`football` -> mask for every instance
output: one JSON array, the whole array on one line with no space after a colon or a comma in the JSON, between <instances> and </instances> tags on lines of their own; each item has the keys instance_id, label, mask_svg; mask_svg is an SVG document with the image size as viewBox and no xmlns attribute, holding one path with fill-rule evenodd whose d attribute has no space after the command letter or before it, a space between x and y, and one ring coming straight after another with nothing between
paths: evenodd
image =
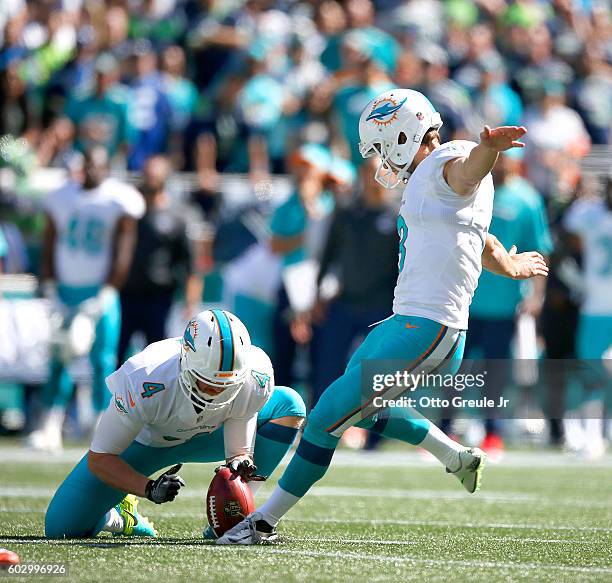
<instances>
[{"instance_id":1,"label":"football","mask_svg":"<svg viewBox=\"0 0 612 583\"><path fill-rule=\"evenodd\" d=\"M250 488L239 475L233 474L229 468L221 467L216 473L208 489L206 505L209 524L217 537L222 535L238 523L255 509L254 499Z\"/></svg>"}]
</instances>

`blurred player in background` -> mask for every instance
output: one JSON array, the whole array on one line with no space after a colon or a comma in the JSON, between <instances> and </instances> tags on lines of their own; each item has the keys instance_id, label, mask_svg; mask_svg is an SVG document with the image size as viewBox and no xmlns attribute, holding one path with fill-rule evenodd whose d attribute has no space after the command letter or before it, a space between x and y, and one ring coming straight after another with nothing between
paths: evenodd
<instances>
[{"instance_id":1,"label":"blurred player in background","mask_svg":"<svg viewBox=\"0 0 612 583\"><path fill-rule=\"evenodd\" d=\"M604 454L603 425L605 396L611 393L610 373L602 365L602 360L610 361L612 346L612 179L608 178L604 186L603 196L599 196L594 192L586 192L574 202L564 217L564 225L567 230L580 238L583 253L584 295L580 310L577 339L577 357L582 361L580 379L582 390L579 398L567 399L568 418L564 422L567 448L591 459L599 458Z\"/></svg>"},{"instance_id":2,"label":"blurred player in background","mask_svg":"<svg viewBox=\"0 0 612 583\"><path fill-rule=\"evenodd\" d=\"M131 186L108 177L108 152L103 146L94 146L85 154L83 185L70 180L60 189L50 194L45 203L46 215L41 283L43 295L49 300L60 330L54 333L55 347L52 351L50 377L42 393L43 412L39 427L28 436L28 444L34 448L56 451L62 448L62 429L66 408L72 396L73 383L67 367L74 358L89 351L92 373L93 408L97 416L106 408L110 397L104 379L115 369L120 328L120 308L117 290L124 284L130 268L136 237L136 220L142 216L145 208L142 196Z\"/></svg>"},{"instance_id":3,"label":"blurred player in background","mask_svg":"<svg viewBox=\"0 0 612 583\"><path fill-rule=\"evenodd\" d=\"M174 500L185 483L178 475L179 465L185 462L205 463L223 460L247 480L257 471L266 476L270 475L289 449L305 415L305 405L297 393L290 388L275 386L272 365L264 351L251 344L248 331L237 317L226 311L214 309L201 312L188 323L183 336L154 343L130 359L106 379L113 399L96 429L89 451L62 484L51 501L45 518L45 533L48 538L91 537L103 531L130 536L157 536L151 522L137 512L138 497L145 497L158 504ZM150 474L170 465L175 466L155 480L148 479ZM263 482L248 482L254 494Z\"/></svg>"},{"instance_id":4,"label":"blurred player in background","mask_svg":"<svg viewBox=\"0 0 612 583\"><path fill-rule=\"evenodd\" d=\"M406 183L397 225L400 237L399 270L392 316L376 326L353 355L344 374L327 388L310 414L299 446L273 494L264 505L218 539L219 544L255 544L275 541L277 523L326 472L343 432L354 425L424 448L431 453L472 493L478 490L484 461L484 452L459 445L411 407L377 407L375 397L394 400L411 388L393 385L377 392L362 382L362 361L398 358L409 363L406 371L456 373L462 358L470 304L483 266L492 272L516 279L523 279L548 273L541 254L534 252L517 254L515 246L508 252L496 238L488 234L493 205L493 181L490 173L501 151L524 146L517 140L526 133L525 128L509 126L491 129L486 125L480 136L480 143L456 140L440 145L441 117L424 95L412 90L396 89L381 94L365 107L359 122L360 152L364 158L379 157L375 178L388 189Z\"/></svg>"},{"instance_id":5,"label":"blurred player in background","mask_svg":"<svg viewBox=\"0 0 612 583\"><path fill-rule=\"evenodd\" d=\"M184 323L196 312L202 293L202 277L195 272L195 263L189 239L187 235L188 221L195 213L193 209L186 209L174 204L166 190L166 185L171 169L168 159L156 154L146 161L143 170L143 181L140 189L146 202L146 212L137 225L137 239L132 267L120 295L122 315L121 330L118 355L120 364L127 358L127 352L132 335L138 331L144 333L147 345L165 338L165 327L177 290L183 288L185 292Z\"/></svg>"}]
</instances>

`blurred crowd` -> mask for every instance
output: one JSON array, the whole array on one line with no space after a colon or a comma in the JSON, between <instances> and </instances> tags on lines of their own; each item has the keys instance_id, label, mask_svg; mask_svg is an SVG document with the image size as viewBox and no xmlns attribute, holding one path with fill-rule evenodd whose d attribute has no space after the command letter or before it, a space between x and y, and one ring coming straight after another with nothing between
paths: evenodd
<instances>
[{"instance_id":1,"label":"blurred crowd","mask_svg":"<svg viewBox=\"0 0 612 583\"><path fill-rule=\"evenodd\" d=\"M536 353L555 358L575 358L580 306L586 296L583 260L584 236L564 218L576 199L601 201L603 214L612 212L609 147L612 139L612 29L610 3L604 0L12 0L0 3L0 166L15 173L17 181L0 178L0 272L38 272L42 205L19 200L19 183L39 167L65 169L75 177L86 153L101 145L108 153L111 172L145 174L139 186L144 195L161 197L173 172L194 172L195 183L178 197L187 204L177 230L205 230L182 273L165 292L187 287L187 312L203 294L196 280L206 278L203 299L210 302L215 281L224 287L215 298L243 318L257 343L271 352L279 384L305 384L311 401L341 372L352 349L371 323L388 316L397 270L396 198L372 181L372 168L358 154L358 119L365 105L379 93L396 86L421 90L443 116L442 139L477 139L483 125L526 125L525 156L503 156L496 172L497 200L492 230L505 245L538 250L552 260L550 280L527 288L483 278L472 312L474 349L491 358L510 358L518 313L536 320L539 340ZM137 297L146 275L122 293L124 327L120 352L125 353L131 332L151 324ZM247 174L250 200L239 209L224 213L224 175ZM279 205L270 206L275 174L291 177L290 196ZM596 150L606 160L600 173L584 173L584 158ZM137 266L145 264L150 250L136 248ZM561 441L563 428L552 423L551 440ZM486 432L496 437L500 429L491 421ZM170 311L166 293L162 312Z\"/></svg>"},{"instance_id":2,"label":"blurred crowd","mask_svg":"<svg viewBox=\"0 0 612 583\"><path fill-rule=\"evenodd\" d=\"M247 172L257 181L270 172L285 172L288 154L301 142L328 144L359 164L356 121L365 104L376 94L394 85L422 90L442 114L444 139L476 136L485 120L491 125L528 124L534 153L528 159L528 176L545 196L572 181L572 163L594 144L610 144L611 100L610 61L612 50L609 3L598 1L410 0L282 1L256 0L11 0L0 7L0 135L24 136L42 166L62 166L71 153L95 143L106 146L117 164L139 171L148 155L168 153L176 170L198 170L204 184L214 189L216 171ZM558 166L568 166L559 185Z\"/></svg>"}]
</instances>

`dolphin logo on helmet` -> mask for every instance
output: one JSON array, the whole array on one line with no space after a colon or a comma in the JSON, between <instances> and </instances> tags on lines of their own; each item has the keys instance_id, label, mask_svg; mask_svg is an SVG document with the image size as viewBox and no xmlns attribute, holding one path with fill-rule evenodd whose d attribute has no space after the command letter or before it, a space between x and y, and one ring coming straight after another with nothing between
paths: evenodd
<instances>
[{"instance_id":1,"label":"dolphin logo on helmet","mask_svg":"<svg viewBox=\"0 0 612 583\"><path fill-rule=\"evenodd\" d=\"M196 351L195 344L195 337L197 336L197 332L198 328L196 320L192 319L187 325L184 332L183 337L183 342L188 348L194 352Z\"/></svg>"},{"instance_id":2,"label":"dolphin logo on helmet","mask_svg":"<svg viewBox=\"0 0 612 583\"><path fill-rule=\"evenodd\" d=\"M379 155L380 161L374 177L385 188L394 188L409 178L411 165L425 135L429 129L439 129L443 124L440 116L426 96L417 91L405 89L394 89L380 94L366 106L361 115L359 123L359 133L360 137L359 150L363 159Z\"/></svg>"},{"instance_id":3,"label":"dolphin logo on helmet","mask_svg":"<svg viewBox=\"0 0 612 583\"><path fill-rule=\"evenodd\" d=\"M405 97L401 102L397 103L392 99L388 98L383 100L375 102L372 110L366 119L366 121L373 120L375 124L388 125L397 119L397 113L407 100Z\"/></svg>"}]
</instances>

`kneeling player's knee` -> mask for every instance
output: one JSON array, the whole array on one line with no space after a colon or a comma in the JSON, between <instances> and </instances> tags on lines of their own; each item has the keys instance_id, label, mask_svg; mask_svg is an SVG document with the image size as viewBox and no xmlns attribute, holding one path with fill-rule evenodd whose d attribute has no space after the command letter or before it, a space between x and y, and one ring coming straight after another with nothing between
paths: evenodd
<instances>
[{"instance_id":1,"label":"kneeling player's knee","mask_svg":"<svg viewBox=\"0 0 612 583\"><path fill-rule=\"evenodd\" d=\"M58 539L64 538L71 536L69 532L63 516L66 513L59 512L55 509L53 503L52 503L47 510L45 517L45 538Z\"/></svg>"},{"instance_id":2,"label":"kneeling player's knee","mask_svg":"<svg viewBox=\"0 0 612 583\"><path fill-rule=\"evenodd\" d=\"M75 538L85 538L93 536L94 528L85 526L82 516L78 513L69 511L70 504L67 500L62 501L61 498L54 497L49 505L45 517L45 537L52 539Z\"/></svg>"},{"instance_id":3,"label":"kneeling player's knee","mask_svg":"<svg viewBox=\"0 0 612 583\"><path fill-rule=\"evenodd\" d=\"M281 386L275 386L273 394L274 404L274 412L271 421L278 422L283 418L293 418L292 422L282 423L290 426L299 427L301 421L306 415L306 407L303 399L295 390L289 387Z\"/></svg>"}]
</instances>

